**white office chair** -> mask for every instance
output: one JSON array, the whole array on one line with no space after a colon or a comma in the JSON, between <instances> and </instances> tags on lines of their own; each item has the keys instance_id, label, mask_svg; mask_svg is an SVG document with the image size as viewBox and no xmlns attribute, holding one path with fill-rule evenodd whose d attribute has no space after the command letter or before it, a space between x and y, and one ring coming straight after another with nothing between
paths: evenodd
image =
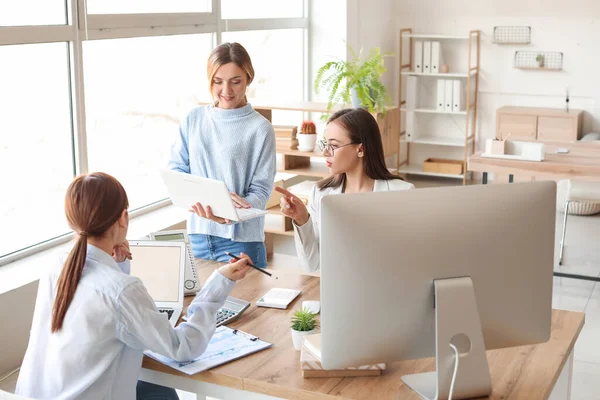
<instances>
[{"instance_id":1,"label":"white office chair","mask_svg":"<svg viewBox=\"0 0 600 400\"><path fill-rule=\"evenodd\" d=\"M600 183L592 182L581 182L569 180L568 185L565 208L563 228L560 251L559 258L559 265L562 265L563 254L566 231L567 219L569 212L569 205L571 202L594 203L600 203Z\"/></svg>"},{"instance_id":2,"label":"white office chair","mask_svg":"<svg viewBox=\"0 0 600 400\"><path fill-rule=\"evenodd\" d=\"M19 396L11 393L0 390L0 400L32 400L31 398Z\"/></svg>"}]
</instances>

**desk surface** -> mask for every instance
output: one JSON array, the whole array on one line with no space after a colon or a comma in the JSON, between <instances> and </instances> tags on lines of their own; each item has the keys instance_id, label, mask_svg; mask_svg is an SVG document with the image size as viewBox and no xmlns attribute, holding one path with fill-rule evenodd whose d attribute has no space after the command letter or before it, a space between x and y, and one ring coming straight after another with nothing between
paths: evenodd
<instances>
[{"instance_id":1,"label":"desk surface","mask_svg":"<svg viewBox=\"0 0 600 400\"><path fill-rule=\"evenodd\" d=\"M304 379L301 374L299 360L300 352L294 350L289 325L292 312L300 306L303 300L316 300L320 299L319 277L276 271L278 281L256 271L251 271L244 280L237 283L230 295L252 301L251 307L231 326L253 334L273 344L271 348L202 373L194 375L188 378L239 389L290 399L330 399L335 398L360 399L385 398L420 399L418 395L404 385L399 377L409 374L431 371L435 369L434 359L388 363L387 369L381 377L340 378L322 378ZM551 339L545 344L488 351L488 359L494 392L488 399L547 399L573 347L584 323L584 313L553 310ZM271 287L301 288L304 292L285 310L255 307L255 301ZM175 375L188 376L146 357L143 362L144 368ZM200 262L198 272L203 281L219 264L211 262Z\"/></svg>"},{"instance_id":2,"label":"desk surface","mask_svg":"<svg viewBox=\"0 0 600 400\"><path fill-rule=\"evenodd\" d=\"M583 150L573 149L574 154L560 154L546 153L544 161L539 162L533 161L510 160L497 158L482 157L481 152L475 153L469 157L467 171L507 174L543 177L554 179L573 179L593 181L600 181L600 151L597 149L591 149L585 153ZM564 147L569 148L566 144Z\"/></svg>"}]
</instances>

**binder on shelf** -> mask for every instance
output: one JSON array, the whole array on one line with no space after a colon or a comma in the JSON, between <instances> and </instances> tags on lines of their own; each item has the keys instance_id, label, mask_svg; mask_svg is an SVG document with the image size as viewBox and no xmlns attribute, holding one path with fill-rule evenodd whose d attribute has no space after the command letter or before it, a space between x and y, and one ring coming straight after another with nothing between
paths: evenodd
<instances>
[{"instance_id":1,"label":"binder on shelf","mask_svg":"<svg viewBox=\"0 0 600 400\"><path fill-rule=\"evenodd\" d=\"M431 62L431 41L424 41L423 44L423 73L431 73L431 68L430 70Z\"/></svg>"},{"instance_id":2,"label":"binder on shelf","mask_svg":"<svg viewBox=\"0 0 600 400\"><path fill-rule=\"evenodd\" d=\"M461 111L462 107L462 99L463 95L462 86L462 82L459 80L454 80L453 83L453 103L452 110L453 112L457 112Z\"/></svg>"},{"instance_id":3,"label":"binder on shelf","mask_svg":"<svg viewBox=\"0 0 600 400\"><path fill-rule=\"evenodd\" d=\"M417 138L417 113L413 111L410 111L406 113L406 141L409 142Z\"/></svg>"},{"instance_id":4,"label":"binder on shelf","mask_svg":"<svg viewBox=\"0 0 600 400\"><path fill-rule=\"evenodd\" d=\"M445 80L445 96L444 111L447 112L452 112L453 104L453 80Z\"/></svg>"},{"instance_id":5,"label":"binder on shelf","mask_svg":"<svg viewBox=\"0 0 600 400\"><path fill-rule=\"evenodd\" d=\"M444 111L445 109L445 80L443 79L438 79L437 82L437 97L436 110L439 111Z\"/></svg>"},{"instance_id":6,"label":"binder on shelf","mask_svg":"<svg viewBox=\"0 0 600 400\"><path fill-rule=\"evenodd\" d=\"M407 79L406 105L407 110L414 110L417 106L417 95L418 81L416 76L408 76Z\"/></svg>"},{"instance_id":7,"label":"binder on shelf","mask_svg":"<svg viewBox=\"0 0 600 400\"><path fill-rule=\"evenodd\" d=\"M441 56L440 51L441 51L440 46L440 42L438 41L435 41L431 42L431 59L430 72L433 74L438 74L439 72L440 60Z\"/></svg>"},{"instance_id":8,"label":"binder on shelf","mask_svg":"<svg viewBox=\"0 0 600 400\"><path fill-rule=\"evenodd\" d=\"M423 72L423 42L421 41L414 41L413 56L414 60L413 65L414 67L413 72L417 72L419 73Z\"/></svg>"}]
</instances>

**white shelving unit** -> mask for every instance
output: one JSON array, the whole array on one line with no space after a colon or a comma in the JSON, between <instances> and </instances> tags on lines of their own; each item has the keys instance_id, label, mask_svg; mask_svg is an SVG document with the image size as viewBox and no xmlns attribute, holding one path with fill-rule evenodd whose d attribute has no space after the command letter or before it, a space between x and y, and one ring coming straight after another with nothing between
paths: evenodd
<instances>
[{"instance_id":1,"label":"white shelving unit","mask_svg":"<svg viewBox=\"0 0 600 400\"><path fill-rule=\"evenodd\" d=\"M409 38L431 39L446 40L468 40L472 37L470 35L468 36L445 35L439 34L416 34L408 33L402 37ZM412 32L412 30L408 29L410 30L405 30Z\"/></svg>"},{"instance_id":2,"label":"white shelving unit","mask_svg":"<svg viewBox=\"0 0 600 400\"><path fill-rule=\"evenodd\" d=\"M433 73L415 72L405 71L400 73L404 76L420 76L438 78L468 78L470 74L464 73ZM470 75L474 75L476 73L472 71Z\"/></svg>"},{"instance_id":3,"label":"white shelving unit","mask_svg":"<svg viewBox=\"0 0 600 400\"><path fill-rule=\"evenodd\" d=\"M468 36L463 36L432 34L416 34L410 29L400 29L400 45L399 96L402 113L434 114L430 118L448 118L448 126L457 125L451 121L452 116L465 117L464 135L457 132L453 136L448 135L446 129L441 132L425 129L420 133L418 128L414 130L412 135L407 135L406 127L401 127L398 163L398 170L400 174L434 176L461 179L465 185L467 181L466 165L468 156L475 151L475 142L480 53L480 31L476 30L470 31ZM421 105L415 108L409 108L403 97L403 79L413 76L419 79L445 79L452 78L465 80L466 86L466 94L465 109L460 111L442 111L433 106ZM455 48L465 41L464 46L468 46L468 56L462 72L436 73L419 72L414 70L414 48L413 39L419 39L447 41L458 41L449 47ZM463 174L449 174L424 171L422 163L411 163L411 148L418 151L421 155L431 153L431 158L444 158L439 155L449 151L455 154L454 160L458 151L462 156L458 159L463 162ZM408 43L408 63L405 59L404 50ZM405 157L403 147L406 148Z\"/></svg>"}]
</instances>

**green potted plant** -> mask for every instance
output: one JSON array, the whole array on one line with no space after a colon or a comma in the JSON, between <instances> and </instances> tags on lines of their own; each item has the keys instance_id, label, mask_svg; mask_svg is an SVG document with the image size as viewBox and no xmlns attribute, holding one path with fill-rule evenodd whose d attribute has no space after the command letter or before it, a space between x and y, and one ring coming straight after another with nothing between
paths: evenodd
<instances>
[{"instance_id":1,"label":"green potted plant","mask_svg":"<svg viewBox=\"0 0 600 400\"><path fill-rule=\"evenodd\" d=\"M538 55L537 53L536 59L535 59L538 65L538 67L543 68L544 66L544 58L543 54L539 53Z\"/></svg>"},{"instance_id":2,"label":"green potted plant","mask_svg":"<svg viewBox=\"0 0 600 400\"><path fill-rule=\"evenodd\" d=\"M381 81L381 77L386 70L384 66L384 57L391 56L390 52L383 55L378 47L373 49L365 59L361 59L362 48L358 56L349 48L352 57L348 60L330 61L326 63L318 70L314 84L315 91L317 95L321 89L329 93L327 109L329 114L334 104L348 104L352 102L354 107L364 107L370 112L378 111L385 112L385 106L391 102L385 87Z\"/></svg>"},{"instance_id":3,"label":"green potted plant","mask_svg":"<svg viewBox=\"0 0 600 400\"><path fill-rule=\"evenodd\" d=\"M302 346L304 337L310 335L317 333L318 323L316 319L316 315L305 308L294 311L291 322L291 331L294 348L299 351Z\"/></svg>"}]
</instances>

